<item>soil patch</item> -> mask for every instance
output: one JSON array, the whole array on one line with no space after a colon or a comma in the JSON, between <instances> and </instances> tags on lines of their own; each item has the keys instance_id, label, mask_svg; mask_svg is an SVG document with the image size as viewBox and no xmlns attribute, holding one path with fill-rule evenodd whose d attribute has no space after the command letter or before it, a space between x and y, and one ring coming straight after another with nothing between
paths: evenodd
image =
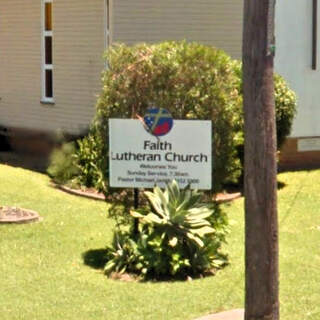
<instances>
[{"instance_id":1,"label":"soil patch","mask_svg":"<svg viewBox=\"0 0 320 320\"><path fill-rule=\"evenodd\" d=\"M16 207L9 207L5 206L1 207L0 205L0 224L4 224L23 223L28 223L35 222L41 220L41 218L38 213L34 211Z\"/></svg>"}]
</instances>

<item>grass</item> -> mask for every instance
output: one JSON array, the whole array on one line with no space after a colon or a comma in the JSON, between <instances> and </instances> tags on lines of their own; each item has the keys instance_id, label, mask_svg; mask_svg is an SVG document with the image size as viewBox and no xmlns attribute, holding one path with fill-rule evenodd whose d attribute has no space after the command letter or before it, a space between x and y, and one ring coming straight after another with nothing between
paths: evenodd
<instances>
[{"instance_id":1,"label":"grass","mask_svg":"<svg viewBox=\"0 0 320 320\"><path fill-rule=\"evenodd\" d=\"M44 320L65 319L101 320L180 319L189 320L208 313L243 307L244 275L243 240L244 236L243 213L243 200L238 200L226 207L231 222L227 248L230 258L230 265L213 277L186 282L139 283L115 281L106 278L98 267L93 268L84 263L83 254L89 258L96 254L111 240L113 223L106 218L107 207L105 203L81 198L66 194L51 187L47 176L21 169L0 165L0 203L4 205L17 206L36 210L45 219L40 223L25 225L0 225L0 310L1 320ZM304 171L278 175L279 179L285 186L279 192L280 252L280 282L281 318L288 320L320 319L320 275L319 271L320 257L320 199L318 195L320 176L320 171Z\"/></svg>"}]
</instances>

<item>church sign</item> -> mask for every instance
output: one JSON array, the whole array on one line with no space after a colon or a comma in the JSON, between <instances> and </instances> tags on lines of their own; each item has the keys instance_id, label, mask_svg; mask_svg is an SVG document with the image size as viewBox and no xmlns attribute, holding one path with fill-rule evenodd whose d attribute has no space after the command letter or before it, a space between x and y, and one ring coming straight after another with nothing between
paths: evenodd
<instances>
[{"instance_id":1,"label":"church sign","mask_svg":"<svg viewBox=\"0 0 320 320\"><path fill-rule=\"evenodd\" d=\"M211 175L212 165L211 138L212 134L211 121L189 120L173 120L170 115L165 109L152 108L144 118L139 120L123 119L109 119L110 152L109 156L110 166L110 187L152 188L156 185L163 187L169 182L174 179L179 183L180 187L186 187L189 183L192 189L211 189Z\"/></svg>"}]
</instances>

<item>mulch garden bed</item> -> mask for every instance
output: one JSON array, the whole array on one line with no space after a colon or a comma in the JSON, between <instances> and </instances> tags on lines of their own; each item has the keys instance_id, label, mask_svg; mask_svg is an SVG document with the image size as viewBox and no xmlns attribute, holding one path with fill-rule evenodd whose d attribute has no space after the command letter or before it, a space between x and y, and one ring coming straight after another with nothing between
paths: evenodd
<instances>
[{"instance_id":1,"label":"mulch garden bed","mask_svg":"<svg viewBox=\"0 0 320 320\"><path fill-rule=\"evenodd\" d=\"M92 199L105 201L105 197L103 193L99 193L94 189L75 189L62 185L55 185L53 186L67 193ZM214 200L220 203L232 201L241 197L242 196L241 192L228 192L224 193L220 193L216 195L215 194Z\"/></svg>"}]
</instances>

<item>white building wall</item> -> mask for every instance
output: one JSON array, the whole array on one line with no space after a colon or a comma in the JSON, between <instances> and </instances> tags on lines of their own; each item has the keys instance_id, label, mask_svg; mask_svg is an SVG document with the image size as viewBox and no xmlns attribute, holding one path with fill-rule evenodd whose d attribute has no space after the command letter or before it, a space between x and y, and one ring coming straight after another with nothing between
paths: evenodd
<instances>
[{"instance_id":1,"label":"white building wall","mask_svg":"<svg viewBox=\"0 0 320 320\"><path fill-rule=\"evenodd\" d=\"M313 71L311 67L312 55L312 1L300 0L282 0L277 2L276 13L276 52L275 65L276 71L286 79L291 87L296 93L298 97L298 113L294 122L291 137L320 136L320 48L318 48L318 69ZM320 36L320 29L318 35ZM320 44L319 38L318 44Z\"/></svg>"}]
</instances>

